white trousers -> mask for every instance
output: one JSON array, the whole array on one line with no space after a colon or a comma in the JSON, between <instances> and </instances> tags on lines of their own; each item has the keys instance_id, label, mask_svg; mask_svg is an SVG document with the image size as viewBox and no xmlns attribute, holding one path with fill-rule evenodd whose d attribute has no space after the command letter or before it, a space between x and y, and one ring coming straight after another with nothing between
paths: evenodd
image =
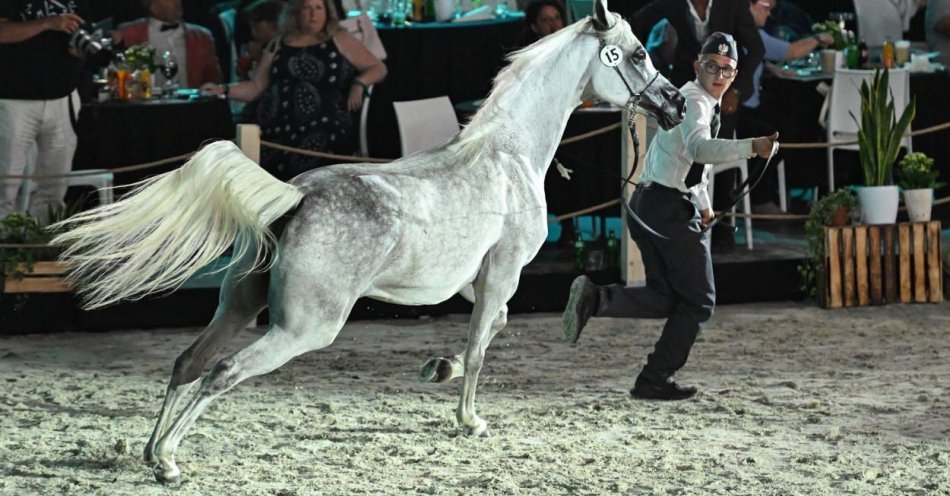
<instances>
[{"instance_id":1,"label":"white trousers","mask_svg":"<svg viewBox=\"0 0 950 496\"><path fill-rule=\"evenodd\" d=\"M66 174L71 170L73 157L77 144L77 138L70 120L70 108L68 99L72 98L74 117L78 118L80 103L77 91L73 91L71 95L53 100L22 100L0 99L0 176L11 175L24 175L29 172L28 164L32 153L36 153L35 166L31 173L38 175ZM58 210L63 208L68 180L64 179L41 179L36 181L36 189L30 197L28 212L42 223L47 223L49 209ZM0 219L16 209L18 193L29 194L21 191L23 179L0 179Z\"/></svg>"}]
</instances>

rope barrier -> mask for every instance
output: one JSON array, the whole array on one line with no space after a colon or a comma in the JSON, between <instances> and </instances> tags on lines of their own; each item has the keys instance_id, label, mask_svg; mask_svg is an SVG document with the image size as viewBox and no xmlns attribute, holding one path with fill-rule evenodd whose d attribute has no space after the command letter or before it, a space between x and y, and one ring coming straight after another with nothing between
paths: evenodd
<instances>
[{"instance_id":1,"label":"rope barrier","mask_svg":"<svg viewBox=\"0 0 950 496\"><path fill-rule=\"evenodd\" d=\"M781 143L780 148L791 149L816 149L855 145L860 143L856 141L836 142L832 143L824 142L788 143ZM950 128L950 122L937 125L911 132L907 136L914 137L937 132Z\"/></svg>"},{"instance_id":2,"label":"rope barrier","mask_svg":"<svg viewBox=\"0 0 950 496\"><path fill-rule=\"evenodd\" d=\"M41 180L59 179L87 175L95 175L107 172L117 174L148 169L186 160L190 158L194 152L153 161L121 167L86 171L81 170L64 174L24 175L0 175L0 180L18 179ZM350 162L383 163L390 162L395 159L388 159L334 154L314 151L283 145L268 141L262 140L261 145L278 150L310 156ZM615 123L573 137L562 139L558 144L563 145L571 144L619 129L621 124ZM787 149L816 149L859 144L856 141L829 143L781 143L781 147ZM914 137L937 132L950 128L950 122L910 132L909 136Z\"/></svg>"}]
</instances>

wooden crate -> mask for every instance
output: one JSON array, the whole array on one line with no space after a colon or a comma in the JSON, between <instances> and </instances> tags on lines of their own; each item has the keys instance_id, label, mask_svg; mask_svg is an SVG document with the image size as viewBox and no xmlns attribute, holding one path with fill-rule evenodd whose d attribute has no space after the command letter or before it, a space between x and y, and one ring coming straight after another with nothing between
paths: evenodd
<instances>
[{"instance_id":1,"label":"wooden crate","mask_svg":"<svg viewBox=\"0 0 950 496\"><path fill-rule=\"evenodd\" d=\"M58 262L35 262L32 272L26 272L20 280L10 275L10 271L8 267L4 278L3 293L58 293L71 291L71 287L65 280L65 271Z\"/></svg>"},{"instance_id":2,"label":"wooden crate","mask_svg":"<svg viewBox=\"0 0 950 496\"><path fill-rule=\"evenodd\" d=\"M929 302L934 303L943 301L942 272L942 262L940 250L940 221L931 221L920 223L901 223L894 225L830 227L825 227L825 268L824 307L829 308L875 305L890 303Z\"/></svg>"}]
</instances>

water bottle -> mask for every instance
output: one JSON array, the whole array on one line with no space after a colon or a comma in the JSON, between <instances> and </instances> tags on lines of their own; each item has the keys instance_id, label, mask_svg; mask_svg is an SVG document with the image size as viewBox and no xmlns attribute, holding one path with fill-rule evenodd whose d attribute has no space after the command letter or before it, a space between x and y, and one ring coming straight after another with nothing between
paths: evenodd
<instances>
[{"instance_id":1,"label":"water bottle","mask_svg":"<svg viewBox=\"0 0 950 496\"><path fill-rule=\"evenodd\" d=\"M613 230L611 230L606 243L607 265L607 269L614 269L619 267L620 243Z\"/></svg>"},{"instance_id":2,"label":"water bottle","mask_svg":"<svg viewBox=\"0 0 950 496\"><path fill-rule=\"evenodd\" d=\"M576 271L585 271L587 259L586 247L585 243L580 235L578 235L575 240L573 247L574 251L574 266Z\"/></svg>"}]
</instances>

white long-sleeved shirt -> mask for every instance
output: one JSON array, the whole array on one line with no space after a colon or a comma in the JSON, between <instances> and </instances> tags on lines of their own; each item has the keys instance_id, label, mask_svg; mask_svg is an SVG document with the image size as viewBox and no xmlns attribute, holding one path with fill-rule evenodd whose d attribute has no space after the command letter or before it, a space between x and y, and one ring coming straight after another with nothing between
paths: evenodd
<instances>
[{"instance_id":1,"label":"white long-sleeved shirt","mask_svg":"<svg viewBox=\"0 0 950 496\"><path fill-rule=\"evenodd\" d=\"M668 131L660 129L650 145L646 157L644 170L640 178L641 182L653 182L691 194L693 202L701 212L711 207L707 186L713 163L721 163L750 158L754 155L751 138L739 140L725 139L716 139L711 137L711 124L715 108L720 102L707 93L697 82L691 81L683 85L679 90L686 99L686 116L682 123ZM693 162L705 164L700 183L688 189L684 182Z\"/></svg>"}]
</instances>

